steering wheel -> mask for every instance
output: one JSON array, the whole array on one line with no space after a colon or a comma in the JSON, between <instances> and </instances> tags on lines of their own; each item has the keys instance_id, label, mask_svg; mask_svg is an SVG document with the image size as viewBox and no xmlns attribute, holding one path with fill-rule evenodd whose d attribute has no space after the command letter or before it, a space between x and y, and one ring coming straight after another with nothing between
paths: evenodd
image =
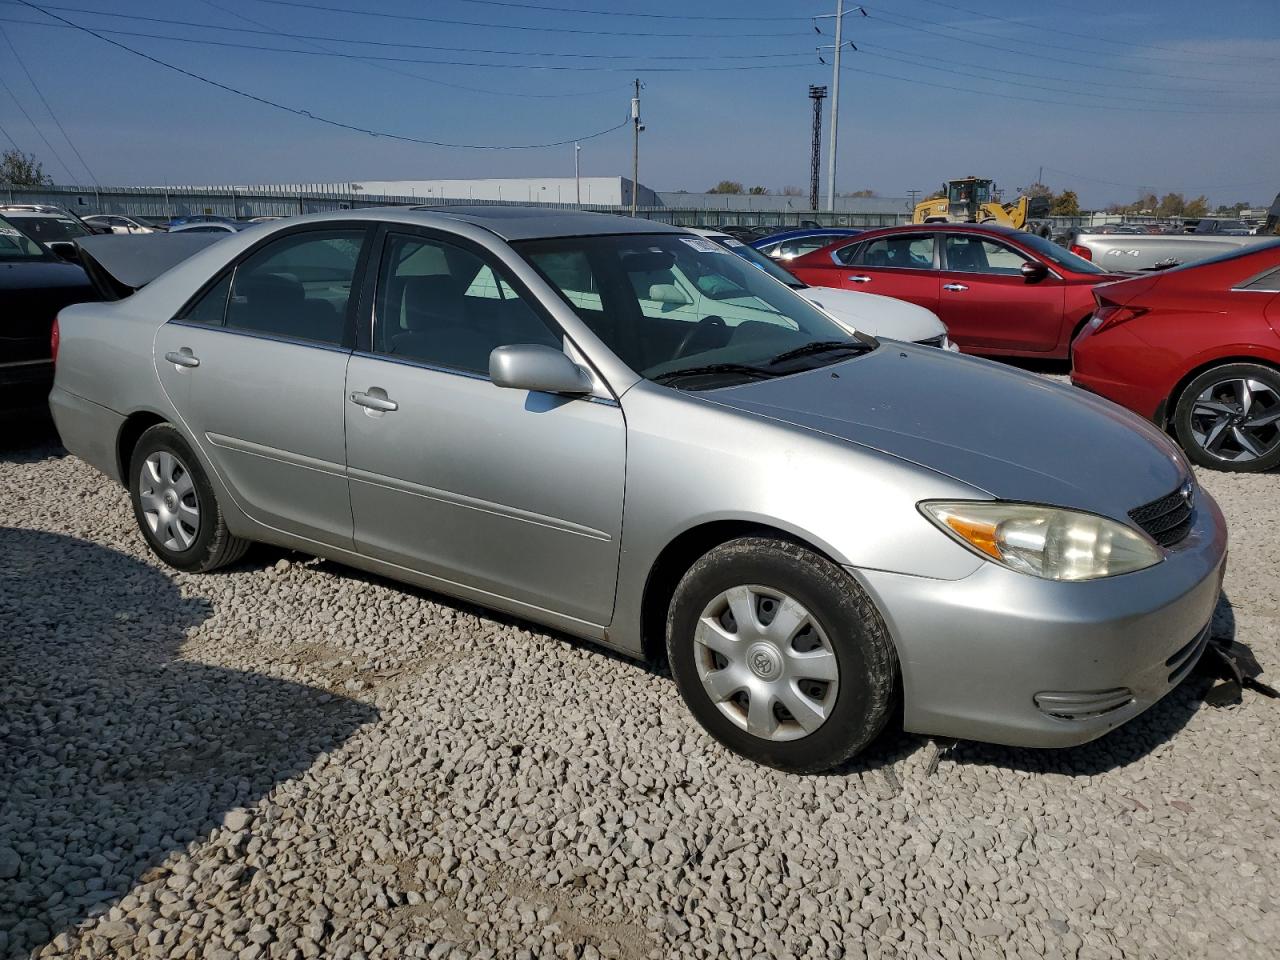
<instances>
[{"instance_id":1,"label":"steering wheel","mask_svg":"<svg viewBox=\"0 0 1280 960\"><path fill-rule=\"evenodd\" d=\"M727 326L723 318L717 315L707 315L697 322L686 334L681 340L671 359L675 359L685 356L694 342L706 336L709 331L718 328L723 329Z\"/></svg>"}]
</instances>

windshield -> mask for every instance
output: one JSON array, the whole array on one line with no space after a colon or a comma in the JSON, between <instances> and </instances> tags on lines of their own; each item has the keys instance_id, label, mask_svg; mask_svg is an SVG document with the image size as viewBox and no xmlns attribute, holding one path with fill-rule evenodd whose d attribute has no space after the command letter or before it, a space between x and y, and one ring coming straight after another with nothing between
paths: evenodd
<instances>
[{"instance_id":1,"label":"windshield","mask_svg":"<svg viewBox=\"0 0 1280 960\"><path fill-rule=\"evenodd\" d=\"M48 215L35 215L13 216L11 224L31 238L45 244L62 241L70 241L90 235L89 231L76 221L67 217L50 214Z\"/></svg>"},{"instance_id":2,"label":"windshield","mask_svg":"<svg viewBox=\"0 0 1280 960\"><path fill-rule=\"evenodd\" d=\"M1103 274L1107 271L1093 263L1073 253L1049 239L1030 233L1017 235L1018 242L1031 249L1050 262L1076 273L1091 274Z\"/></svg>"},{"instance_id":3,"label":"windshield","mask_svg":"<svg viewBox=\"0 0 1280 960\"><path fill-rule=\"evenodd\" d=\"M7 219L0 217L0 259L47 259L48 255L39 244L20 231Z\"/></svg>"},{"instance_id":4,"label":"windshield","mask_svg":"<svg viewBox=\"0 0 1280 960\"><path fill-rule=\"evenodd\" d=\"M775 279L794 289L802 289L808 286L772 259L754 248L730 236L725 235L710 238L727 247L735 254L763 271Z\"/></svg>"},{"instance_id":5,"label":"windshield","mask_svg":"<svg viewBox=\"0 0 1280 960\"><path fill-rule=\"evenodd\" d=\"M513 244L616 355L644 378L665 380L686 372L703 377L702 386L724 385L726 381L781 375L839 360L874 346L874 341L857 338L760 269L752 269L723 245L702 237L673 234L582 237L533 241ZM768 365L798 348L806 348L802 354L786 357L778 367Z\"/></svg>"}]
</instances>

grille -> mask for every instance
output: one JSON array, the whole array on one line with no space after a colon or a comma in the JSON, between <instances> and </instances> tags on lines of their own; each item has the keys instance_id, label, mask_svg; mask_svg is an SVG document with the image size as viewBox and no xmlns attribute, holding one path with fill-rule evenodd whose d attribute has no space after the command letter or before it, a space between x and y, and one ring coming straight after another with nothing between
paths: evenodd
<instances>
[{"instance_id":1,"label":"grille","mask_svg":"<svg viewBox=\"0 0 1280 960\"><path fill-rule=\"evenodd\" d=\"M1190 482L1164 497L1129 511L1130 518L1159 544L1168 547L1180 542L1190 530L1193 518L1192 496Z\"/></svg>"}]
</instances>

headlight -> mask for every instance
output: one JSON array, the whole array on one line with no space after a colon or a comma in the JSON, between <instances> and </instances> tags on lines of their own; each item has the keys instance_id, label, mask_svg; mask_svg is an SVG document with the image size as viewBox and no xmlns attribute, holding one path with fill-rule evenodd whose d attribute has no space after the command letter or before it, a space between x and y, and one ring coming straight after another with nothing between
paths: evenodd
<instances>
[{"instance_id":1,"label":"headlight","mask_svg":"<svg viewBox=\"0 0 1280 960\"><path fill-rule=\"evenodd\" d=\"M949 502L927 501L919 504L920 510L946 533L978 554L1019 572L1051 580L1078 581L1109 577L1150 567L1163 559L1157 546L1133 529L1106 517L1049 506L991 501L969 501Z\"/></svg>"}]
</instances>

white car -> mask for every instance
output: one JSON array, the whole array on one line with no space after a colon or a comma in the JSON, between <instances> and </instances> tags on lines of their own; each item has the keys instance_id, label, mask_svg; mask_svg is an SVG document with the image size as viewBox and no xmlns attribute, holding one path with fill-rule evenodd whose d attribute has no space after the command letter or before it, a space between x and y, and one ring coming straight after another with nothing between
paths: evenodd
<instances>
[{"instance_id":1,"label":"white car","mask_svg":"<svg viewBox=\"0 0 1280 960\"><path fill-rule=\"evenodd\" d=\"M957 352L959 348L949 338L947 328L934 312L918 305L887 296L808 285L789 272L781 265L752 247L727 234L714 230L690 229L689 231L716 243L749 262L783 283L847 328L874 336L913 342Z\"/></svg>"},{"instance_id":2,"label":"white car","mask_svg":"<svg viewBox=\"0 0 1280 960\"><path fill-rule=\"evenodd\" d=\"M93 214L82 218L87 223L97 227L107 227L115 234L149 234L159 232L156 228L132 218L118 215Z\"/></svg>"}]
</instances>

